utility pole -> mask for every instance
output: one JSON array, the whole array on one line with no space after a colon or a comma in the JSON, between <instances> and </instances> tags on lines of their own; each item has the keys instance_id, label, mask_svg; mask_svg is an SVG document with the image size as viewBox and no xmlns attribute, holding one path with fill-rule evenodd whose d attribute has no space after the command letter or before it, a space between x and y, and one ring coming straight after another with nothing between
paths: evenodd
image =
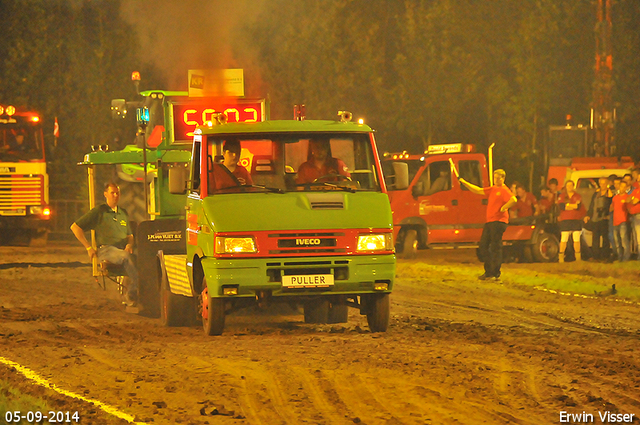
<instances>
[{"instance_id":1,"label":"utility pole","mask_svg":"<svg viewBox=\"0 0 640 425\"><path fill-rule=\"evenodd\" d=\"M613 66L612 61L612 48L611 43L612 27L611 14L612 0L597 0L597 8L596 13L597 21L595 29L596 36L595 77L593 96L593 105L591 113L591 127L594 131L595 135L593 148L595 156L612 156L616 154L616 150L614 130L615 122L615 110L612 97L613 82L612 73Z\"/></svg>"}]
</instances>

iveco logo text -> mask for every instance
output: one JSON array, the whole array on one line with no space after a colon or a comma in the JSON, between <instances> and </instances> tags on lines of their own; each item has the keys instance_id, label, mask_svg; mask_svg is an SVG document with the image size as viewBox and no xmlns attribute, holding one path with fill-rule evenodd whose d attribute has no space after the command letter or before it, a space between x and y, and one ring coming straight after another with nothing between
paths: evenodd
<instances>
[{"instance_id":1,"label":"iveco logo text","mask_svg":"<svg viewBox=\"0 0 640 425\"><path fill-rule=\"evenodd\" d=\"M321 244L321 240L317 238L312 239L310 238L306 238L302 239L298 238L296 240L296 244L297 246L301 245L305 246L314 245L319 245Z\"/></svg>"}]
</instances>

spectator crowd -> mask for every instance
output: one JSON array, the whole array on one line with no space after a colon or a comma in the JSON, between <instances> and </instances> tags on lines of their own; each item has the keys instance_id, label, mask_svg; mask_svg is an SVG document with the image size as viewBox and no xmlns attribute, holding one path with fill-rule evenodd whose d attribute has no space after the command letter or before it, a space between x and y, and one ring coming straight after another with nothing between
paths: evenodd
<instances>
[{"instance_id":1,"label":"spectator crowd","mask_svg":"<svg viewBox=\"0 0 640 425\"><path fill-rule=\"evenodd\" d=\"M582 247L589 246L581 242L585 229L592 233L592 242L588 254L589 260L603 262L640 260L640 168L636 168L622 177L615 175L599 178L597 189L587 204L576 190L575 182L569 180L565 182L563 187L559 189L557 179L551 178L545 186L540 188L540 197L536 198L533 194L529 193L520 182L511 183L511 190L517 197L517 204L509 210L511 224L519 224L536 221L545 225L545 230L556 235L560 241L559 261L564 262L566 258L574 257L576 261L582 260Z\"/></svg>"}]
</instances>

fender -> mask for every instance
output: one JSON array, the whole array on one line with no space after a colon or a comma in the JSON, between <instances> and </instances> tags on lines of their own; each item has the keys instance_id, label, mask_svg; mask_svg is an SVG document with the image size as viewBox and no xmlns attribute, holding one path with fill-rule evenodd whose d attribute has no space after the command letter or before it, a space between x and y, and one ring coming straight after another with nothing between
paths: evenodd
<instances>
[{"instance_id":1,"label":"fender","mask_svg":"<svg viewBox=\"0 0 640 425\"><path fill-rule=\"evenodd\" d=\"M160 278L158 285L158 289L162 289L159 286L165 277L169 285L169 289L171 293L190 297L194 297L196 293L188 276L186 264L186 255L165 255L161 249L157 255L160 272Z\"/></svg>"},{"instance_id":2,"label":"fender","mask_svg":"<svg viewBox=\"0 0 640 425\"><path fill-rule=\"evenodd\" d=\"M404 218L399 224L394 224L394 227L400 226L400 229L405 228L412 228L418 230L418 247L422 249L427 248L428 236L428 226L426 221L422 218L413 216Z\"/></svg>"}]
</instances>

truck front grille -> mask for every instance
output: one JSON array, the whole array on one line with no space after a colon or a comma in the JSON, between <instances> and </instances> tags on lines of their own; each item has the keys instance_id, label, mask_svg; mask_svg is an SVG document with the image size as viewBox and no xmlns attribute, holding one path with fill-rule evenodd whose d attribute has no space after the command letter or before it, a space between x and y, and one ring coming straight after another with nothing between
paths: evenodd
<instances>
[{"instance_id":1,"label":"truck front grille","mask_svg":"<svg viewBox=\"0 0 640 425\"><path fill-rule=\"evenodd\" d=\"M345 233L339 232L311 232L307 233L276 233L268 235L271 238L277 238L277 249L269 249L270 254L314 254L341 253L347 252L345 248L339 246L338 239L345 236Z\"/></svg>"},{"instance_id":2,"label":"truck front grille","mask_svg":"<svg viewBox=\"0 0 640 425\"><path fill-rule=\"evenodd\" d=\"M0 212L4 215L26 215L26 206L38 205L42 205L44 201L43 196L43 176L17 175L0 175Z\"/></svg>"}]
</instances>

